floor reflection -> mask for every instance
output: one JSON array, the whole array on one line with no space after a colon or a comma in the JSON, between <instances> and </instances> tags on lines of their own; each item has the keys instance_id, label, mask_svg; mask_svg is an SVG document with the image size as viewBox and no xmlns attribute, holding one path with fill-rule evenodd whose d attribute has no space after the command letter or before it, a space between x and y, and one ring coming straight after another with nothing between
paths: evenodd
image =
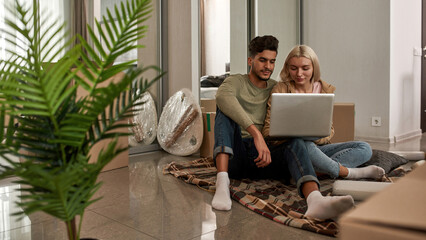
<instances>
[{"instance_id":1,"label":"floor reflection","mask_svg":"<svg viewBox=\"0 0 426 240\"><path fill-rule=\"evenodd\" d=\"M3 183L3 186L0 186L0 230L2 239L19 239L14 237L10 230L15 229L19 229L19 233L20 239L31 239L31 222L28 216L24 215L13 215L16 213L22 212L22 209L15 203L20 202L19 193L20 185L18 184L12 183L11 179L5 183Z\"/></svg>"},{"instance_id":2,"label":"floor reflection","mask_svg":"<svg viewBox=\"0 0 426 240\"><path fill-rule=\"evenodd\" d=\"M265 239L335 239L329 237L282 225L251 211L234 201L231 211L216 211L212 209L211 204L213 193L198 188L172 176L163 174L163 167L172 162L189 161L198 157L184 157L174 156L161 151L145 154L131 155L129 167L101 173L98 180L105 182L94 197L104 197L87 208L85 213L81 237L90 237L104 240L131 239L186 239L190 240L221 239L248 239L252 238ZM19 185L13 183L13 179L0 180L0 239L37 240L56 240L67 239L64 223L40 212L20 219L10 214L20 210L14 202L19 201ZM402 142L390 144L369 142L374 149L387 150L414 151L426 151L426 137L421 137Z\"/></svg>"}]
</instances>

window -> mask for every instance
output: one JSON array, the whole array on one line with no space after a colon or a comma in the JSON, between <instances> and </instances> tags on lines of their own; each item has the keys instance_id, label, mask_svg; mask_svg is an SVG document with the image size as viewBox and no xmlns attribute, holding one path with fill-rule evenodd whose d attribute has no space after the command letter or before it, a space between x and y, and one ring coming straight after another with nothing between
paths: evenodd
<instances>
[{"instance_id":1,"label":"window","mask_svg":"<svg viewBox=\"0 0 426 240\"><path fill-rule=\"evenodd\" d=\"M0 59L7 59L9 56L8 51L14 51L20 54L25 54L25 49L26 43L20 41L18 36L12 40L17 43L19 47L15 48L15 46L9 43L6 39L8 37L3 30L11 30L6 28L6 20L9 20L19 24L16 13L12 13L7 9L14 9L15 0L3 0L0 4L0 29L3 31L0 31ZM64 0L60 1L56 0L44 0L40 2L40 14L42 19L43 17L46 21L47 27L54 23L60 23L64 21L70 23L71 18L71 14L68 10L70 9L71 0ZM66 43L64 42L68 39L56 39L61 43L58 45L54 46L54 48L58 49L62 46L59 45ZM26 7L30 7L32 5L32 1L28 1L20 0ZM69 31L69 27L62 30L64 34L66 30ZM53 31L48 33L53 35ZM45 30L50 30L48 29L42 29Z\"/></svg>"}]
</instances>

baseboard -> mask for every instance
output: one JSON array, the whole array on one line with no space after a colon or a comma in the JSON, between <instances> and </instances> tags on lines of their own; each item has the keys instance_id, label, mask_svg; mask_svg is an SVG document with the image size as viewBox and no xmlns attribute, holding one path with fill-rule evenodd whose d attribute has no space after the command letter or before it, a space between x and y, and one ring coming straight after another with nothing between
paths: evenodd
<instances>
[{"instance_id":1,"label":"baseboard","mask_svg":"<svg viewBox=\"0 0 426 240\"><path fill-rule=\"evenodd\" d=\"M361 136L356 136L355 139L357 140L370 142L387 143L395 143L410 139L412 138L419 137L422 135L422 130L420 129L414 131L399 135L392 136L388 137L381 137Z\"/></svg>"},{"instance_id":2,"label":"baseboard","mask_svg":"<svg viewBox=\"0 0 426 240\"><path fill-rule=\"evenodd\" d=\"M130 147L129 151L129 155L139 154L148 152L157 151L163 149L156 143L152 143L154 144L146 145L141 145Z\"/></svg>"},{"instance_id":3,"label":"baseboard","mask_svg":"<svg viewBox=\"0 0 426 240\"><path fill-rule=\"evenodd\" d=\"M370 142L387 143L394 143L394 137L380 137L362 136L355 136L355 140L362 141Z\"/></svg>"},{"instance_id":4,"label":"baseboard","mask_svg":"<svg viewBox=\"0 0 426 240\"><path fill-rule=\"evenodd\" d=\"M422 135L422 131L423 130L419 129L417 130L403 134L394 136L395 140L395 142L399 142L401 141L410 139L416 137L420 137Z\"/></svg>"}]
</instances>

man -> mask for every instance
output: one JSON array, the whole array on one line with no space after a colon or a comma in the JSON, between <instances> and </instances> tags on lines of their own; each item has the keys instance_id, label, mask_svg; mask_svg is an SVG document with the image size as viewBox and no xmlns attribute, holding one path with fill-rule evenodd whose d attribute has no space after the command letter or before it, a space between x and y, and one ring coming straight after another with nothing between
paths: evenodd
<instances>
[{"instance_id":1,"label":"man","mask_svg":"<svg viewBox=\"0 0 426 240\"><path fill-rule=\"evenodd\" d=\"M353 207L354 202L351 196L325 197L319 192L319 182L308 156L303 140L296 138L280 145L269 148L262 136L261 131L263 127L266 111L266 104L272 88L277 82L269 78L274 70L278 47L278 40L272 36L255 37L249 44L249 54L248 63L250 70L248 74L238 74L228 77L219 88L216 95L217 109L215 124L215 143L213 156L218 171L217 175L216 190L212 203L213 208L220 210L230 210L232 203L229 190L230 178L245 178L260 179L264 178L287 179L292 176L297 184L299 194L307 199L308 210L305 215L312 218L325 219L332 218Z\"/></svg>"}]
</instances>

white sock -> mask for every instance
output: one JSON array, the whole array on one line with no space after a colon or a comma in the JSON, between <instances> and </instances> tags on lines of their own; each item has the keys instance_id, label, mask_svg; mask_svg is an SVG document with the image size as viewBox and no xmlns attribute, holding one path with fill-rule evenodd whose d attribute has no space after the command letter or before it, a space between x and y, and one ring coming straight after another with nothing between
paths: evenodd
<instances>
[{"instance_id":1,"label":"white sock","mask_svg":"<svg viewBox=\"0 0 426 240\"><path fill-rule=\"evenodd\" d=\"M216 189L215 194L212 201L212 207L217 210L230 210L232 205L232 202L230 196L230 192L229 187L230 181L227 172L219 172L218 174L217 172Z\"/></svg>"},{"instance_id":2,"label":"white sock","mask_svg":"<svg viewBox=\"0 0 426 240\"><path fill-rule=\"evenodd\" d=\"M354 201L351 195L341 196L324 196L317 190L310 193L306 199L308 207L307 212L306 210L305 216L313 218L322 219L327 219L334 218L340 215L346 211L354 207Z\"/></svg>"},{"instance_id":3,"label":"white sock","mask_svg":"<svg viewBox=\"0 0 426 240\"><path fill-rule=\"evenodd\" d=\"M373 165L371 165L366 167L360 168L348 168L348 175L344 178L351 179L359 179L364 178L379 179L385 174L385 170L383 168Z\"/></svg>"}]
</instances>

